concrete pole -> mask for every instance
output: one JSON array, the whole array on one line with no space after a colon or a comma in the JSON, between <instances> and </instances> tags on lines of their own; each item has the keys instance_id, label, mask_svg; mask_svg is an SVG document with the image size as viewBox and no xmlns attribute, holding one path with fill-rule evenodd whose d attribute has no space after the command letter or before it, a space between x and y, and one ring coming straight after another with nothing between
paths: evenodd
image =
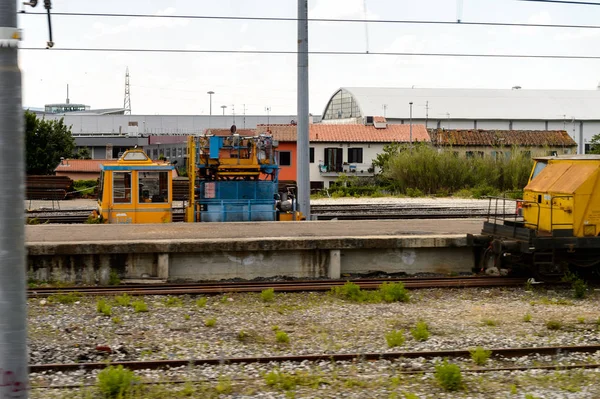
<instances>
[{"instance_id":1,"label":"concrete pole","mask_svg":"<svg viewBox=\"0 0 600 399\"><path fill-rule=\"evenodd\" d=\"M412 110L413 102L409 102L410 108L409 133L410 147L412 151Z\"/></svg>"},{"instance_id":2,"label":"concrete pole","mask_svg":"<svg viewBox=\"0 0 600 399\"><path fill-rule=\"evenodd\" d=\"M307 220L310 220L310 186L309 163L309 101L308 66L308 0L298 0L298 94L298 108L297 141L297 158L298 200L299 210L303 213Z\"/></svg>"},{"instance_id":3,"label":"concrete pole","mask_svg":"<svg viewBox=\"0 0 600 399\"><path fill-rule=\"evenodd\" d=\"M18 53L17 12L15 0L0 0L0 188L0 236L0 369L1 373L0 398L27 398L28 376L28 364L26 320L27 310L26 305L24 231L24 219L21 211L24 205L24 127L21 86L21 75L18 64Z\"/></svg>"}]
</instances>

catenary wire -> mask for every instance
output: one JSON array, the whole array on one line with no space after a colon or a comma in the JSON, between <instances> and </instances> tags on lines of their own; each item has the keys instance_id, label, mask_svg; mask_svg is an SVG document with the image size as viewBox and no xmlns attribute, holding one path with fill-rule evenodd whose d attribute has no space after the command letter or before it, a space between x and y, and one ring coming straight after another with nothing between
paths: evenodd
<instances>
[{"instance_id":1,"label":"catenary wire","mask_svg":"<svg viewBox=\"0 0 600 399\"><path fill-rule=\"evenodd\" d=\"M370 55L393 56L417 56L458 57L489 58L521 58L544 59L586 59L593 60L600 59L600 55L570 55L534 54L489 54L467 53L426 53L394 52L370 52L348 51L308 51L308 54L315 55ZM151 49L129 48L56 48L48 49L44 47L23 47L19 50L45 50L53 52L60 51L65 51L74 52L78 51L85 52L117 52L152 53L177 53L184 54L201 53L212 54L252 54L275 55L297 55L298 51L274 50L216 50L174 49Z\"/></svg>"},{"instance_id":2,"label":"catenary wire","mask_svg":"<svg viewBox=\"0 0 600 399\"><path fill-rule=\"evenodd\" d=\"M600 25L586 25L552 24L516 23L494 22L443 21L421 20L361 19L341 19L319 18L307 18L308 22L349 23L372 23L395 24L448 25L494 26L507 27L560 28L587 29L600 29ZM300 19L292 17L262 17L240 16L213 16L191 15L170 15L136 14L102 13L83 13L61 12L55 12L51 15L60 16L95 17L134 18L167 18L190 19L239 20L264 21L296 22ZM46 13L32 12L22 12L21 15L41 15L46 16ZM523 1L543 1L541 0L520 0ZM599 5L598 3L590 3Z\"/></svg>"},{"instance_id":3,"label":"catenary wire","mask_svg":"<svg viewBox=\"0 0 600 399\"><path fill-rule=\"evenodd\" d=\"M581 5L589 5L600 6L600 3L591 2L579 1L554 0L518 0L521 1L531 2L552 3L562 4Z\"/></svg>"}]
</instances>

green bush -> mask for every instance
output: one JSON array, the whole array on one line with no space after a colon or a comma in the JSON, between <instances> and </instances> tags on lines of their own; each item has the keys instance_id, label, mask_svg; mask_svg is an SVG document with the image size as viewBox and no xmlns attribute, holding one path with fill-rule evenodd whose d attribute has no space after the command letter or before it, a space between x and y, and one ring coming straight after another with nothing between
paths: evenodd
<instances>
[{"instance_id":1,"label":"green bush","mask_svg":"<svg viewBox=\"0 0 600 399\"><path fill-rule=\"evenodd\" d=\"M52 303L71 304L72 304L76 302L81 299L81 294L77 292L69 292L71 293L61 294L53 294L48 297L48 302Z\"/></svg>"},{"instance_id":2,"label":"green bush","mask_svg":"<svg viewBox=\"0 0 600 399\"><path fill-rule=\"evenodd\" d=\"M454 364L448 363L446 359L442 363L435 366L435 377L438 382L442 388L448 391L457 391L463 387L462 374L459 366Z\"/></svg>"},{"instance_id":3,"label":"green bush","mask_svg":"<svg viewBox=\"0 0 600 399\"><path fill-rule=\"evenodd\" d=\"M130 306L132 298L132 297L125 293L126 294L120 295L115 297L116 303L121 306L126 306L124 307Z\"/></svg>"},{"instance_id":4,"label":"green bush","mask_svg":"<svg viewBox=\"0 0 600 399\"><path fill-rule=\"evenodd\" d=\"M355 302L360 302L366 300L366 295L357 284L351 282L347 282L342 286L336 286L331 288L331 292L336 296L340 297L340 298Z\"/></svg>"},{"instance_id":5,"label":"green bush","mask_svg":"<svg viewBox=\"0 0 600 399\"><path fill-rule=\"evenodd\" d=\"M142 300L141 299L139 300L133 301L131 305L133 308L135 313L146 312L148 312L148 307L146 303Z\"/></svg>"},{"instance_id":6,"label":"green bush","mask_svg":"<svg viewBox=\"0 0 600 399\"><path fill-rule=\"evenodd\" d=\"M387 333L386 332L385 338L387 343L390 348L401 346L403 345L405 341L404 330L394 330Z\"/></svg>"},{"instance_id":7,"label":"green bush","mask_svg":"<svg viewBox=\"0 0 600 399\"><path fill-rule=\"evenodd\" d=\"M567 272L563 278L563 281L571 283L571 287L574 291L574 298L579 299L584 299L587 294L588 287L586 282L575 274L571 273L572 272Z\"/></svg>"},{"instance_id":8,"label":"green bush","mask_svg":"<svg viewBox=\"0 0 600 399\"><path fill-rule=\"evenodd\" d=\"M477 347L474 349L469 350L471 358L475 364L481 366L485 364L491 355L493 351L483 349L482 347Z\"/></svg>"},{"instance_id":9,"label":"green bush","mask_svg":"<svg viewBox=\"0 0 600 399\"><path fill-rule=\"evenodd\" d=\"M276 341L279 343L289 343L289 337L287 333L283 331L279 330L277 331L276 332Z\"/></svg>"},{"instance_id":10,"label":"green bush","mask_svg":"<svg viewBox=\"0 0 600 399\"><path fill-rule=\"evenodd\" d=\"M135 376L134 372L120 365L116 367L109 366L98 373L97 380L97 386L103 397L108 399L125 397L131 389L133 385L139 383L139 377Z\"/></svg>"},{"instance_id":11,"label":"green bush","mask_svg":"<svg viewBox=\"0 0 600 399\"><path fill-rule=\"evenodd\" d=\"M98 181L96 180L77 180L73 182L73 189L77 192L76 196L89 196L94 194Z\"/></svg>"},{"instance_id":12,"label":"green bush","mask_svg":"<svg viewBox=\"0 0 600 399\"><path fill-rule=\"evenodd\" d=\"M109 277L109 285L119 285L120 283L120 278L119 274L116 270L112 269L110 272Z\"/></svg>"},{"instance_id":13,"label":"green bush","mask_svg":"<svg viewBox=\"0 0 600 399\"><path fill-rule=\"evenodd\" d=\"M557 320L548 320L546 323L546 327L550 330L560 330L562 327L562 322L561 322Z\"/></svg>"},{"instance_id":14,"label":"green bush","mask_svg":"<svg viewBox=\"0 0 600 399\"><path fill-rule=\"evenodd\" d=\"M402 282L385 282L379 287L379 291L382 299L386 302L408 302L410 299L409 295Z\"/></svg>"},{"instance_id":15,"label":"green bush","mask_svg":"<svg viewBox=\"0 0 600 399\"><path fill-rule=\"evenodd\" d=\"M105 316L109 316L112 314L112 310L111 306L107 303L105 299L99 299L97 303L97 311Z\"/></svg>"},{"instance_id":16,"label":"green bush","mask_svg":"<svg viewBox=\"0 0 600 399\"><path fill-rule=\"evenodd\" d=\"M272 302L274 299L274 289L272 288L268 288L270 289L263 290L261 293L261 298L263 302Z\"/></svg>"},{"instance_id":17,"label":"green bush","mask_svg":"<svg viewBox=\"0 0 600 399\"><path fill-rule=\"evenodd\" d=\"M429 337L429 332L427 323L423 321L420 321L416 324L415 328L411 329L411 334L415 340L420 341L426 341Z\"/></svg>"}]
</instances>

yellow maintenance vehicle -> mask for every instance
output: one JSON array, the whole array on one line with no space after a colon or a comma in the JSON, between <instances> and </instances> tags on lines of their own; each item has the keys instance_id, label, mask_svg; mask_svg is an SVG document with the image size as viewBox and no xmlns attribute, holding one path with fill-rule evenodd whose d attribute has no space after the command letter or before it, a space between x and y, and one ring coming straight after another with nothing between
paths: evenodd
<instances>
[{"instance_id":1,"label":"yellow maintenance vehicle","mask_svg":"<svg viewBox=\"0 0 600 399\"><path fill-rule=\"evenodd\" d=\"M511 271L522 270L530 270L538 278L548 280L560 278L568 271L587 274L597 274L600 270L600 155L570 155L536 158L527 186L523 189L523 199L514 201L515 213L513 218L487 218L480 235L468 235L469 242L474 246L475 269L490 274L506 274ZM511 208L510 200L506 198L490 198L490 206L502 209Z\"/></svg>"}]
</instances>

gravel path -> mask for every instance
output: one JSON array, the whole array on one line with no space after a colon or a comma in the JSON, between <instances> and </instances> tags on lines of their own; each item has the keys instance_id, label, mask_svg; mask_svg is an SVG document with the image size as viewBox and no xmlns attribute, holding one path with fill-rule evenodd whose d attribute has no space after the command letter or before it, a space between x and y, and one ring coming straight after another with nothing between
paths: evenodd
<instances>
[{"instance_id":1,"label":"gravel path","mask_svg":"<svg viewBox=\"0 0 600 399\"><path fill-rule=\"evenodd\" d=\"M533 292L516 289L421 290L412 292L409 303L351 303L325 293L275 294L273 302L263 302L260 294L237 294L209 297L144 297L149 312L135 312L131 306L117 305L114 298L105 298L112 307L110 317L97 312L97 298L79 298L72 305L37 299L29 301L30 363L74 362L81 361L175 359L359 352L428 350L535 346L600 344L598 299L600 294L595 291L585 300L573 300L570 290L553 291L537 286ZM524 398L529 392L539 398L581 398L600 397L600 373L595 370L554 372L535 370L524 372L494 372L483 374L465 374L465 388L457 393L444 393L430 373L403 375L398 372L431 370L440 360L401 359L394 361L335 363L330 362L286 364L280 365L285 377L294 381L295 389L286 389L278 383L269 384L264 374L277 369L277 365L226 365L215 367L191 367L167 372L145 371L137 373L146 381L185 380L187 384L170 385L168 397L183 395L184 385L192 391L191 397L211 397L224 385L230 397L290 397L292 391L299 397L404 398L404 393L411 392L422 398ZM552 364L566 364L576 362L600 362L600 354L572 354L550 357L529 357L514 359L495 359L485 366ZM96 373L79 371L65 374L34 374L31 381L34 386L94 383ZM431 337L423 342L415 340L409 332L420 319L428 324ZM399 347L389 348L385 337L391 330L405 330L405 342ZM34 390L31 397L64 397L65 390ZM277 342L276 333L284 331L290 339L288 343ZM469 360L458 361L463 370L474 367ZM79 395L88 388L82 387L70 393ZM548 321L553 321L557 329L547 328ZM141 397L154 397L147 391Z\"/></svg>"}]
</instances>

